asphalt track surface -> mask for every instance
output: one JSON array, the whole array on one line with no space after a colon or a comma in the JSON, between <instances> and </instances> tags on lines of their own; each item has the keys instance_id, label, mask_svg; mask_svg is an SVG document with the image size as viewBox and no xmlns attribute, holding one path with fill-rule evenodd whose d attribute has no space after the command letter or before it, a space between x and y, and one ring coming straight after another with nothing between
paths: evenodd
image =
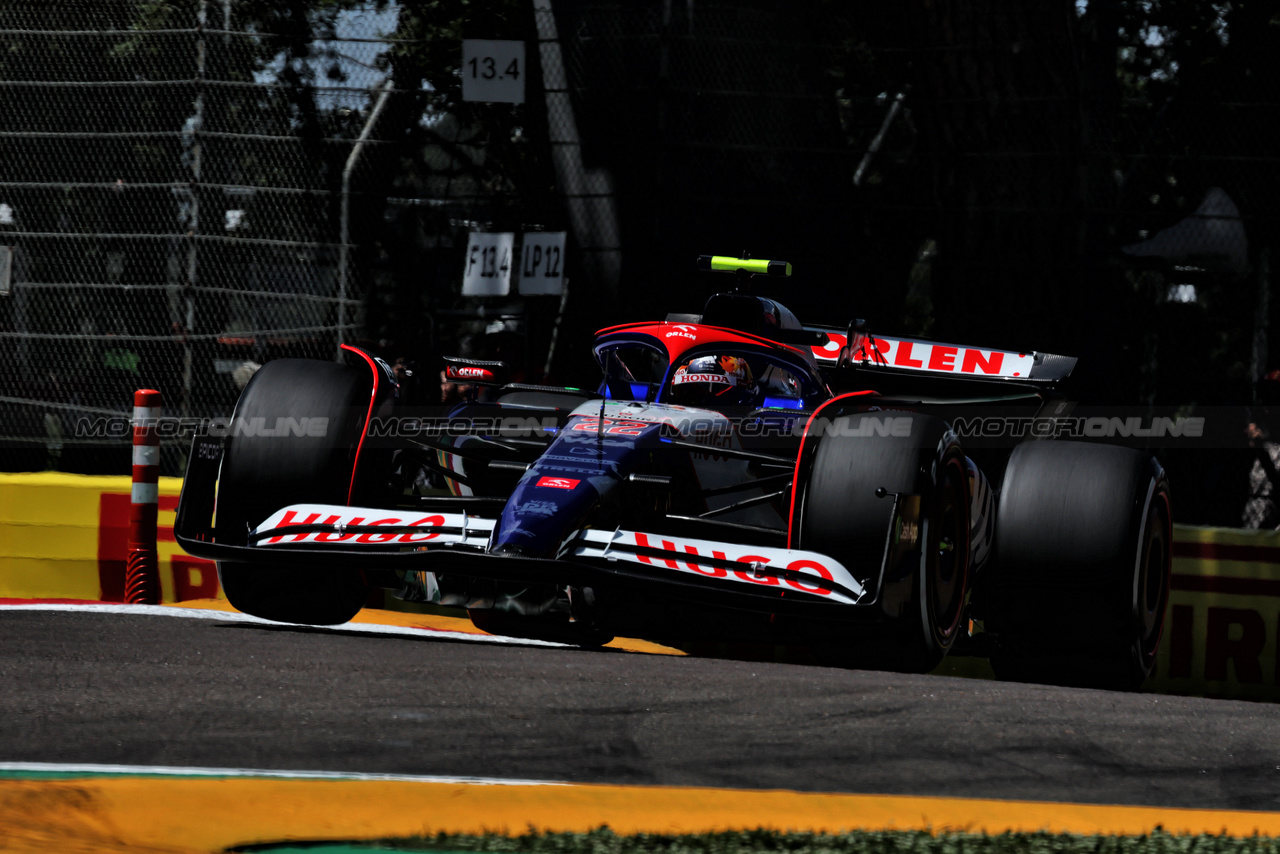
<instances>
[{"instance_id":1,"label":"asphalt track surface","mask_svg":"<svg viewBox=\"0 0 1280 854\"><path fill-rule=\"evenodd\" d=\"M909 676L796 665L528 646L155 616L4 610L0 620L0 762L84 763L469 776L597 783L912 795L1280 811L1280 705L1054 688L936 676Z\"/></svg>"}]
</instances>

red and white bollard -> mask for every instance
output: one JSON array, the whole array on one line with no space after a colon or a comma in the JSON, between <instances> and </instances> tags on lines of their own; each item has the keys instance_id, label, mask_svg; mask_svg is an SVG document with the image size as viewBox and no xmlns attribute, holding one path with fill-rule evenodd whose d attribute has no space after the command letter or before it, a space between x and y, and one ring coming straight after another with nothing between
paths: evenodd
<instances>
[{"instance_id":1,"label":"red and white bollard","mask_svg":"<svg viewBox=\"0 0 1280 854\"><path fill-rule=\"evenodd\" d=\"M157 424L161 414L161 395L157 390L143 389L134 393L132 482L129 537L127 550L124 601L130 604L159 604L161 591L156 542L157 532L159 458L160 451Z\"/></svg>"}]
</instances>

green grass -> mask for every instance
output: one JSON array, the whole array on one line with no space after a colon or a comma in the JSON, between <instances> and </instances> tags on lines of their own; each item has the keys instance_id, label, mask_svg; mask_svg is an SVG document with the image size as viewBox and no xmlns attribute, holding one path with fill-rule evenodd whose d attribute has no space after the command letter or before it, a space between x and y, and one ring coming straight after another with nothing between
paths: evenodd
<instances>
[{"instance_id":1,"label":"green grass","mask_svg":"<svg viewBox=\"0 0 1280 854\"><path fill-rule=\"evenodd\" d=\"M605 828L588 833L527 833L519 836L493 835L480 836L445 834L429 837L340 845L329 842L306 846L295 843L280 847L254 846L237 850L279 853L305 851L309 854L338 854L342 852L399 851L459 854L490 852L505 854L1280 854L1280 840L1270 837L1233 837L1222 835L1173 835L1158 831L1144 836L1084 836L1044 833L1006 833L997 835L908 831L877 831L834 834L745 831L683 835L638 834L625 837Z\"/></svg>"}]
</instances>

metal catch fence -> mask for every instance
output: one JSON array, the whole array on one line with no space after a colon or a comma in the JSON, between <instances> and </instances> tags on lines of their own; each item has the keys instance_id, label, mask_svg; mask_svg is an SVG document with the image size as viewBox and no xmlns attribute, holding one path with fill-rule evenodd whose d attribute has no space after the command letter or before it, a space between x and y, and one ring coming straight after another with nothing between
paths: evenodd
<instances>
[{"instance_id":1,"label":"metal catch fence","mask_svg":"<svg viewBox=\"0 0 1280 854\"><path fill-rule=\"evenodd\" d=\"M393 46L396 12L382 4L351 5L325 22L306 21L304 31L264 31L239 15L240 4L199 2L175 4L14 2L0 7L0 114L0 240L9 261L8 291L0 305L0 431L8 468L49 466L84 470L113 465L124 450L115 417L127 414L132 390L144 384L163 391L167 414L191 418L226 414L254 366L279 355L328 358L359 329L362 279L355 275L349 230L352 193L359 192L363 157L386 142L375 133L373 113L393 95L384 57ZM166 469L173 473L178 442L166 446Z\"/></svg>"},{"instance_id":2,"label":"metal catch fence","mask_svg":"<svg viewBox=\"0 0 1280 854\"><path fill-rule=\"evenodd\" d=\"M332 359L343 340L419 360L430 393L432 357L459 350L517 361L524 379L592 383L589 335L607 323L698 310L708 291L689 261L700 252L774 254L796 263L797 277L779 297L803 317L841 322L868 316L879 331L1082 355L1077 387L1104 399L1192 406L1254 402L1256 379L1277 365L1271 275L1280 215L1276 28L1264 3L855 4L811 0L494 0L486 4L405 0L84 0L0 2L0 469L127 470L127 434L113 435L138 385L160 389L169 415L199 419L226 415L253 366L282 355ZM469 233L564 231L569 297L467 296L460 292ZM463 100L463 38L523 41L525 102L497 104ZM176 475L182 441L163 437L163 470Z\"/></svg>"}]
</instances>

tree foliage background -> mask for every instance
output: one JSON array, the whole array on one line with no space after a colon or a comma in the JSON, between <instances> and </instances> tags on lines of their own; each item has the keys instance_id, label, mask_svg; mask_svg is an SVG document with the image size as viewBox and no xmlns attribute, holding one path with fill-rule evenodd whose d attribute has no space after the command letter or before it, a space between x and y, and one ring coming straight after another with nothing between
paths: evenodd
<instances>
[{"instance_id":1,"label":"tree foliage background","mask_svg":"<svg viewBox=\"0 0 1280 854\"><path fill-rule=\"evenodd\" d=\"M473 300L458 293L469 230L568 229L576 260L549 378L584 385L595 381L586 347L596 327L698 308L715 284L693 274L694 255L743 251L792 261L797 277L770 292L808 319L841 324L865 316L875 331L1080 355L1075 394L1088 401L1204 407L1253 403L1258 375L1272 367L1270 275L1279 215L1280 13L1266 0L858 0L400 0L107 0L59 3L13 0L0 9L0 204L1 233L19 248L18 279L37 284L23 301L0 297L4 436L29 448L22 465L68 464L50 457L49 415L111 404L141 373L195 411L216 411L235 399L227 364L296 353L326 357L340 325L385 355L417 358L426 375L438 354L466 346L515 359L530 380L542 374L560 306L556 299ZM581 145L576 168L606 177L622 263L616 280L590 275L589 246L569 214L561 139L569 126ZM463 102L459 42L463 38L523 39L528 43L527 102L514 106ZM572 117L544 94L537 7L551 7L564 59ZM334 302L341 190L349 168L351 309ZM1179 503L1203 521L1228 521L1232 482L1225 474L1206 498ZM1248 462L1225 452L1177 462L1200 484ZM260 334L282 328L329 329L318 337ZM356 140L367 127L368 147L352 161Z\"/></svg>"}]
</instances>

